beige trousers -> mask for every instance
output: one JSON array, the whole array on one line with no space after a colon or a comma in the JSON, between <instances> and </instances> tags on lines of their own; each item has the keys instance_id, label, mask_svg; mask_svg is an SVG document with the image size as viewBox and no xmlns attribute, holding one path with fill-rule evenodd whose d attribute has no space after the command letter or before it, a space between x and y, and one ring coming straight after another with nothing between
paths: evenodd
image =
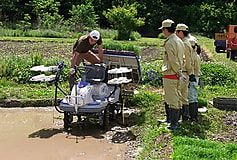
<instances>
[{"instance_id":1,"label":"beige trousers","mask_svg":"<svg viewBox=\"0 0 237 160\"><path fill-rule=\"evenodd\" d=\"M181 100L180 85L180 81L178 80L163 78L164 92L164 98L165 102L169 105L169 108L178 109L180 109L182 106Z\"/></svg>"},{"instance_id":2,"label":"beige trousers","mask_svg":"<svg viewBox=\"0 0 237 160\"><path fill-rule=\"evenodd\" d=\"M186 83L181 82L181 99L182 105L189 105L188 98L188 91L189 79L189 75L188 77L187 72L183 72L183 74L186 78Z\"/></svg>"}]
</instances>

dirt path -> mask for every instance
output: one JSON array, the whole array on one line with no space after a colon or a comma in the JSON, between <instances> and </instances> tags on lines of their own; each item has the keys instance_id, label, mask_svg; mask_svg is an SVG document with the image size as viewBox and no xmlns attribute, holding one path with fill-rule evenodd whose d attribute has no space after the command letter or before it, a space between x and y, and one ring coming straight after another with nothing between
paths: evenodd
<instances>
[{"instance_id":1,"label":"dirt path","mask_svg":"<svg viewBox=\"0 0 237 160\"><path fill-rule=\"evenodd\" d=\"M124 143L120 144L111 143L106 139L106 135L100 130L99 126L95 126L91 125L84 128L75 128L71 135L62 132L63 121L60 114L50 107L51 108L14 108L8 109L4 108L0 108L0 128L1 132L0 137L0 149L1 153L0 155L1 159L10 160L43 160L41 159L49 160L123 160L123 154L126 150L126 146Z\"/></svg>"}]
</instances>

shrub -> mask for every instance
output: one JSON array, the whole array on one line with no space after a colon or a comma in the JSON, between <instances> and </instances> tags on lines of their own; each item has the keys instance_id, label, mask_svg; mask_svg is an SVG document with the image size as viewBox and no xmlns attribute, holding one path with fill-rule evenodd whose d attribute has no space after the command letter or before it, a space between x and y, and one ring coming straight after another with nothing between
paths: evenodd
<instances>
[{"instance_id":1,"label":"shrub","mask_svg":"<svg viewBox=\"0 0 237 160\"><path fill-rule=\"evenodd\" d=\"M160 33L158 36L159 39L166 39L165 35L163 34L165 33Z\"/></svg>"},{"instance_id":2,"label":"shrub","mask_svg":"<svg viewBox=\"0 0 237 160\"><path fill-rule=\"evenodd\" d=\"M94 7L90 1L89 3L78 5L72 5L72 10L69 11L69 12L71 16L68 21L69 27L70 28L74 31L78 32L82 32L84 27L86 26L92 28L97 26L98 15L96 14L95 13Z\"/></svg>"},{"instance_id":3,"label":"shrub","mask_svg":"<svg viewBox=\"0 0 237 160\"><path fill-rule=\"evenodd\" d=\"M215 85L221 86L232 85L234 84L235 85L237 81L236 76L237 76L235 72L228 68L223 65L211 63L202 63L201 66L201 71L203 75L200 77L200 81L204 81L205 83L205 84L214 86Z\"/></svg>"},{"instance_id":4,"label":"shrub","mask_svg":"<svg viewBox=\"0 0 237 160\"><path fill-rule=\"evenodd\" d=\"M137 40L141 38L141 34L137 32L132 32L130 36L131 38L131 40Z\"/></svg>"},{"instance_id":5,"label":"shrub","mask_svg":"<svg viewBox=\"0 0 237 160\"><path fill-rule=\"evenodd\" d=\"M114 28L118 30L118 35L116 38L119 40L129 40L131 33L139 27L145 24L144 19L145 18L136 18L137 14L137 10L136 5L135 3L131 5L125 4L121 7L119 6L117 7L113 6L113 9L108 9L107 13L105 10L103 13L104 15L113 26Z\"/></svg>"},{"instance_id":6,"label":"shrub","mask_svg":"<svg viewBox=\"0 0 237 160\"><path fill-rule=\"evenodd\" d=\"M102 29L98 28L98 30L96 27L96 31L97 29L100 33L102 38L109 38L113 39L117 34L117 31L116 30L108 29Z\"/></svg>"}]
</instances>

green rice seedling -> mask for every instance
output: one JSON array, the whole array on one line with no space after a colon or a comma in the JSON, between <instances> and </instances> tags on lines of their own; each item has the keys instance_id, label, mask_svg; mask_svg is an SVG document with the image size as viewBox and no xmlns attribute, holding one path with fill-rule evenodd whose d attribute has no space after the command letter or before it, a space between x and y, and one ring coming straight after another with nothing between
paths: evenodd
<instances>
[{"instance_id":1,"label":"green rice seedling","mask_svg":"<svg viewBox=\"0 0 237 160\"><path fill-rule=\"evenodd\" d=\"M230 153L231 157L230 159L232 160L236 160L237 158L237 147L236 143L227 143L226 145L225 143L226 149L229 155Z\"/></svg>"},{"instance_id":2,"label":"green rice seedling","mask_svg":"<svg viewBox=\"0 0 237 160\"><path fill-rule=\"evenodd\" d=\"M173 138L173 142L174 140L175 145L179 146L180 145L192 145L196 146L198 145L199 147L206 148L222 148L223 146L223 144L219 142L209 141L211 140L196 139L194 138L184 137L177 136Z\"/></svg>"},{"instance_id":3,"label":"green rice seedling","mask_svg":"<svg viewBox=\"0 0 237 160\"><path fill-rule=\"evenodd\" d=\"M228 154L228 151L226 147L220 142L216 142L208 140L194 139L196 138L180 137L179 136L173 138L174 148L174 154L172 155L173 159L177 160L182 159L199 159L218 160L226 160L230 159L231 155L232 154Z\"/></svg>"},{"instance_id":4,"label":"green rice seedling","mask_svg":"<svg viewBox=\"0 0 237 160\"><path fill-rule=\"evenodd\" d=\"M198 159L205 160L228 160L229 158L229 157L225 148L206 148L200 147L197 145L182 145L174 147L174 153L172 156L173 160L195 160L193 159L198 160Z\"/></svg>"}]
</instances>

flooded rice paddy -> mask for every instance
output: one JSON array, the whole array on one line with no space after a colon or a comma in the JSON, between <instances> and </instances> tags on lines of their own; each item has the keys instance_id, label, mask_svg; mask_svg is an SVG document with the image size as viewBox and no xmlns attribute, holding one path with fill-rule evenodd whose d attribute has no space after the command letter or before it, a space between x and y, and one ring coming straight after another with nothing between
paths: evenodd
<instances>
[{"instance_id":1,"label":"flooded rice paddy","mask_svg":"<svg viewBox=\"0 0 237 160\"><path fill-rule=\"evenodd\" d=\"M63 114L58 113L53 107L43 107L41 108L0 108L0 145L1 159L8 160L43 160L41 159L50 160L120 160L124 159L123 154L126 149L126 145L123 143L111 143L106 137L105 133L100 129L99 125L91 124L82 128L80 127L75 127L70 134L63 131Z\"/></svg>"}]
</instances>

